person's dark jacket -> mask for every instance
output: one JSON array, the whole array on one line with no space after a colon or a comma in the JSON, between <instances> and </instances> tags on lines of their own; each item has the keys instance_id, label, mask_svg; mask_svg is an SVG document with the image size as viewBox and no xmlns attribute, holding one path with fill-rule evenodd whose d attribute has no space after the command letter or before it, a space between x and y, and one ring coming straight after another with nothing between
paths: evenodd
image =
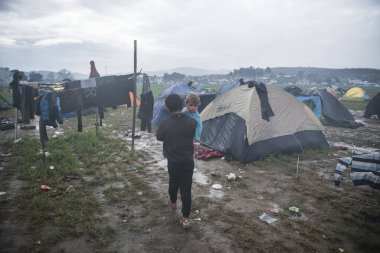
<instances>
[{"instance_id":1,"label":"person's dark jacket","mask_svg":"<svg viewBox=\"0 0 380 253\"><path fill-rule=\"evenodd\" d=\"M21 102L20 85L20 79L21 79L19 71L16 71L13 76L13 80L12 81L9 85L9 88L12 89L13 103L13 107L19 109L20 111L21 107Z\"/></svg>"},{"instance_id":2,"label":"person's dark jacket","mask_svg":"<svg viewBox=\"0 0 380 253\"><path fill-rule=\"evenodd\" d=\"M138 114L138 118L143 119L149 120L150 121L153 117L154 98L152 92L152 91L147 92L149 93L141 94L141 101L140 108Z\"/></svg>"},{"instance_id":3,"label":"person's dark jacket","mask_svg":"<svg viewBox=\"0 0 380 253\"><path fill-rule=\"evenodd\" d=\"M193 160L194 149L193 144L193 137L195 132L196 126L195 120L189 117L182 113L177 113L171 115L162 122L159 126L156 133L157 140L163 141L163 146L165 157L172 162L191 161Z\"/></svg>"}]
</instances>

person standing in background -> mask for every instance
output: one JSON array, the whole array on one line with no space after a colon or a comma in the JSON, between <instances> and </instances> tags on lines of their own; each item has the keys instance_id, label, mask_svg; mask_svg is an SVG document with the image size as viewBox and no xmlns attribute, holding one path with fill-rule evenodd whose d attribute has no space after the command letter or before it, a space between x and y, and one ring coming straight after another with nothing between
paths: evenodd
<instances>
[{"instance_id":1,"label":"person standing in background","mask_svg":"<svg viewBox=\"0 0 380 253\"><path fill-rule=\"evenodd\" d=\"M12 90L12 95L13 107L18 109L19 111L21 108L21 101L20 88L20 84L21 76L19 71L17 70L15 70L13 75L13 79L10 83L9 85L9 89Z\"/></svg>"}]
</instances>

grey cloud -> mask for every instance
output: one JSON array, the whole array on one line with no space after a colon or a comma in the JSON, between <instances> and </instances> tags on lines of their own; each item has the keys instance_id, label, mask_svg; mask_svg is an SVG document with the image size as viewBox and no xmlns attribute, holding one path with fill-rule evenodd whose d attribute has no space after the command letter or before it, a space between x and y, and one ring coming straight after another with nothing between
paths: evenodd
<instances>
[{"instance_id":1,"label":"grey cloud","mask_svg":"<svg viewBox=\"0 0 380 253\"><path fill-rule=\"evenodd\" d=\"M0 0L0 12L7 12L11 10L16 5L18 1L15 0L15 1Z\"/></svg>"},{"instance_id":2,"label":"grey cloud","mask_svg":"<svg viewBox=\"0 0 380 253\"><path fill-rule=\"evenodd\" d=\"M3 38L4 47L0 47L1 61L13 61L21 49L15 48L11 58L12 46L6 41L17 40L17 46L26 48L25 52L39 59L35 64L45 64L47 58L52 60L48 67L68 64L66 68L88 69L88 58L92 57L102 65L107 65L110 72L120 72L126 68L125 62L132 63L125 58L133 56L133 40L138 39L139 63L143 68L158 69L188 65L205 68L231 68L243 66L308 66L331 67L373 67L380 68L380 33L378 29L380 22L380 1L364 0L320 0L316 1L292 0L268 0L264 1L250 0L167 0L163 1L147 0L133 1L129 0L97 1L84 0L72 1L38 1L18 0L15 5L23 5L21 12L15 13L13 4L11 10L13 15L5 15L6 11L0 12L0 19L5 20L0 25L0 39ZM36 48L36 41L43 41L40 46ZM81 42L81 44L70 44L65 42ZM41 12L34 12L39 7Z\"/></svg>"}]
</instances>

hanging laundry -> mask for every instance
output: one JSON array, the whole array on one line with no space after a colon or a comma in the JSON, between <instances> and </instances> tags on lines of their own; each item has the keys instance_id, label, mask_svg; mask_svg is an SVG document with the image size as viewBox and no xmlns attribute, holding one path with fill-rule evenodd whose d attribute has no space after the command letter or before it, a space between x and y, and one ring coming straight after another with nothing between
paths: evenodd
<instances>
[{"instance_id":1,"label":"hanging laundry","mask_svg":"<svg viewBox=\"0 0 380 253\"><path fill-rule=\"evenodd\" d=\"M64 90L61 92L57 93L57 95L60 99L61 103L61 112L64 113L74 112L80 110L84 109L83 103L81 89L79 88L75 88L77 89Z\"/></svg>"},{"instance_id":2,"label":"hanging laundry","mask_svg":"<svg viewBox=\"0 0 380 253\"><path fill-rule=\"evenodd\" d=\"M95 63L92 59L90 62L90 73L89 78L101 77L100 76L100 75L97 70L95 66Z\"/></svg>"},{"instance_id":3,"label":"hanging laundry","mask_svg":"<svg viewBox=\"0 0 380 253\"><path fill-rule=\"evenodd\" d=\"M153 117L154 98L151 89L150 85L149 78L147 75L143 75L143 85L141 97L141 101L139 111L137 117L141 119L141 126L140 130L145 132L146 128L150 134L152 130L151 127L151 121Z\"/></svg>"},{"instance_id":4,"label":"hanging laundry","mask_svg":"<svg viewBox=\"0 0 380 253\"><path fill-rule=\"evenodd\" d=\"M59 124L63 124L63 116L61 112L60 99L54 92L47 90L42 90L42 95L38 98L37 103L37 108L36 113L44 123L45 125L52 126L55 128L58 127L57 121Z\"/></svg>"},{"instance_id":5,"label":"hanging laundry","mask_svg":"<svg viewBox=\"0 0 380 253\"><path fill-rule=\"evenodd\" d=\"M125 104L129 107L131 106L131 102L129 92L133 92L133 78L130 78L134 75L129 74L131 75L110 76L101 77L96 79L97 91L97 97L99 104L105 107L114 107Z\"/></svg>"},{"instance_id":6,"label":"hanging laundry","mask_svg":"<svg viewBox=\"0 0 380 253\"><path fill-rule=\"evenodd\" d=\"M12 89L13 107L19 109L20 111L20 104L21 100L20 93L20 84L21 76L19 71L17 69L13 75L13 79L9 85L9 88Z\"/></svg>"},{"instance_id":7,"label":"hanging laundry","mask_svg":"<svg viewBox=\"0 0 380 253\"><path fill-rule=\"evenodd\" d=\"M342 176L344 170L351 166L351 171L350 176L352 181L355 186L362 185L368 185L373 188L380 189L380 153L376 152L361 155L357 155L350 157L346 157L340 158L336 166L334 174L334 181L336 186L339 186Z\"/></svg>"},{"instance_id":8,"label":"hanging laundry","mask_svg":"<svg viewBox=\"0 0 380 253\"><path fill-rule=\"evenodd\" d=\"M20 107L22 119L23 124L28 124L30 123L30 119L34 119L35 105L35 97L38 97L38 90L28 85L22 85L21 88L21 96Z\"/></svg>"},{"instance_id":9,"label":"hanging laundry","mask_svg":"<svg viewBox=\"0 0 380 253\"><path fill-rule=\"evenodd\" d=\"M98 106L97 95L97 91L95 78L91 78L89 79L80 81L82 90L82 96L84 108L87 108L94 107Z\"/></svg>"}]
</instances>

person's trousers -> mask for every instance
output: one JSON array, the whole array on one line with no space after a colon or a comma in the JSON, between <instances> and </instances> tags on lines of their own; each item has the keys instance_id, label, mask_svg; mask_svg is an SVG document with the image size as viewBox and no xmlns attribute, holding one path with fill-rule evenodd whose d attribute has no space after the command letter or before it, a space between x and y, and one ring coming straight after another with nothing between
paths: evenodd
<instances>
[{"instance_id":1,"label":"person's trousers","mask_svg":"<svg viewBox=\"0 0 380 253\"><path fill-rule=\"evenodd\" d=\"M150 133L152 132L151 121L151 119L143 119L145 118L141 119L141 126L140 130L142 131L146 131L147 128L149 134Z\"/></svg>"},{"instance_id":2,"label":"person's trousers","mask_svg":"<svg viewBox=\"0 0 380 253\"><path fill-rule=\"evenodd\" d=\"M191 197L192 179L194 167L194 161L190 161L174 162L168 160L169 184L169 195L171 203L176 203L178 190L180 191L182 203L182 214L184 218L188 218L190 214L191 206Z\"/></svg>"}]
</instances>

